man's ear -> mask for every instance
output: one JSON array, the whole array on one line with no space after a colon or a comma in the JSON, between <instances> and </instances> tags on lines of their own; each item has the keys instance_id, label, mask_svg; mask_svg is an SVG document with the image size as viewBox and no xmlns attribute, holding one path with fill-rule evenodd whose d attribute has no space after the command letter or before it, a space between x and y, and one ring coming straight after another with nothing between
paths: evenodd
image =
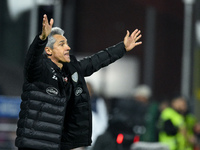
<instances>
[{"instance_id":1,"label":"man's ear","mask_svg":"<svg viewBox=\"0 0 200 150\"><path fill-rule=\"evenodd\" d=\"M52 49L49 47L45 47L45 51L48 56L51 56L52 54Z\"/></svg>"}]
</instances>

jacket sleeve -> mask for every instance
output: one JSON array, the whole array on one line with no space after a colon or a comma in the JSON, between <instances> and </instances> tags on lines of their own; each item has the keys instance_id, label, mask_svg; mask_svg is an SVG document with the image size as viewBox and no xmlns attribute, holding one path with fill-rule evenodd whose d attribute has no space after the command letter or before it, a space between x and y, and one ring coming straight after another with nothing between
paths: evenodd
<instances>
[{"instance_id":1,"label":"jacket sleeve","mask_svg":"<svg viewBox=\"0 0 200 150\"><path fill-rule=\"evenodd\" d=\"M42 70L42 55L47 42L47 39L43 41L39 38L39 33L35 38L34 40L30 46L26 55L25 62L24 72L25 78L28 82L32 82L36 80L40 77L40 74Z\"/></svg>"},{"instance_id":2,"label":"jacket sleeve","mask_svg":"<svg viewBox=\"0 0 200 150\"><path fill-rule=\"evenodd\" d=\"M80 67L81 65L81 70L84 76L89 76L100 69L106 66L107 66L112 63L121 58L125 53L126 52L125 47L123 42L121 42L111 47L107 48L106 49L99 52L91 56L83 58L83 59L79 61Z\"/></svg>"}]
</instances>

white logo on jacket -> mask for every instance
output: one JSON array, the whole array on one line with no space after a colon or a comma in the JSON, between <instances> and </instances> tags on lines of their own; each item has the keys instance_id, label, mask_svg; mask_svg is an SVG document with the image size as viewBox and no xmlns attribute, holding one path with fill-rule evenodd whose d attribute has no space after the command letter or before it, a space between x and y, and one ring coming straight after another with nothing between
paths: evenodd
<instances>
[{"instance_id":1,"label":"white logo on jacket","mask_svg":"<svg viewBox=\"0 0 200 150\"><path fill-rule=\"evenodd\" d=\"M46 90L46 93L53 96L58 95L58 90L56 88L52 87L48 87Z\"/></svg>"},{"instance_id":2,"label":"white logo on jacket","mask_svg":"<svg viewBox=\"0 0 200 150\"><path fill-rule=\"evenodd\" d=\"M52 72L53 74L52 79L57 80L58 80L58 79L55 72L54 68L51 67Z\"/></svg>"},{"instance_id":3,"label":"white logo on jacket","mask_svg":"<svg viewBox=\"0 0 200 150\"><path fill-rule=\"evenodd\" d=\"M57 76L54 74L52 78L53 79L58 80Z\"/></svg>"},{"instance_id":4,"label":"white logo on jacket","mask_svg":"<svg viewBox=\"0 0 200 150\"><path fill-rule=\"evenodd\" d=\"M72 80L75 82L79 81L78 80L78 73L76 71L72 76Z\"/></svg>"},{"instance_id":5,"label":"white logo on jacket","mask_svg":"<svg viewBox=\"0 0 200 150\"><path fill-rule=\"evenodd\" d=\"M79 96L83 91L84 90L80 87L77 87L75 91L75 96Z\"/></svg>"}]
</instances>

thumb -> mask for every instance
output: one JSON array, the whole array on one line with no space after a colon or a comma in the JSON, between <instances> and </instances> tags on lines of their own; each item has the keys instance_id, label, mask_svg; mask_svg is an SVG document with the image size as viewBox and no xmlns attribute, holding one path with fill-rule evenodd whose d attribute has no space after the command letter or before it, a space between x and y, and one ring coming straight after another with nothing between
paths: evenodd
<instances>
[{"instance_id":1,"label":"thumb","mask_svg":"<svg viewBox=\"0 0 200 150\"><path fill-rule=\"evenodd\" d=\"M130 33L128 29L125 37L129 37Z\"/></svg>"},{"instance_id":2,"label":"thumb","mask_svg":"<svg viewBox=\"0 0 200 150\"><path fill-rule=\"evenodd\" d=\"M51 17L50 24L52 27L54 22L54 21Z\"/></svg>"}]
</instances>

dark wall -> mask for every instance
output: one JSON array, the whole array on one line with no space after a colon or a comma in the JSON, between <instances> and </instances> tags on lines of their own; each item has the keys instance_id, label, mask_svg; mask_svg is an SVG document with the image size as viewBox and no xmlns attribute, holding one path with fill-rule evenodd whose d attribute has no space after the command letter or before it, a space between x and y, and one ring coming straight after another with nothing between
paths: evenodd
<instances>
[{"instance_id":1,"label":"dark wall","mask_svg":"<svg viewBox=\"0 0 200 150\"><path fill-rule=\"evenodd\" d=\"M126 33L126 29L132 31L137 28L144 31L145 21L144 23L145 13L145 9L143 6L136 3L128 3L127 1L117 0L119 1L114 0L104 1L102 0L98 1L94 1L84 0L79 2L77 10L77 28L76 37L78 43L76 49L77 52L85 52L92 51L94 52L100 49L105 48L112 45L122 41ZM141 53L143 46L139 46L133 53Z\"/></svg>"},{"instance_id":2,"label":"dark wall","mask_svg":"<svg viewBox=\"0 0 200 150\"><path fill-rule=\"evenodd\" d=\"M3 0L4 1L0 1L0 46L1 44L0 53L0 69L1 67L0 76L0 94L9 95L19 96L22 90L23 76L23 71L22 66L24 62L25 53L26 53L28 45L28 41L29 19L29 12L25 12L22 14L15 20L12 19L9 14L7 5L7 1Z\"/></svg>"},{"instance_id":3,"label":"dark wall","mask_svg":"<svg viewBox=\"0 0 200 150\"><path fill-rule=\"evenodd\" d=\"M142 32L143 36L143 44L135 49L126 55L133 55L139 58L141 65L141 73L140 83L143 83L144 61L144 53L145 25L146 27L145 16L146 8L150 6L154 7L156 10L156 18L155 49L155 60L154 85L154 89L153 89L155 97L161 98L166 97L170 97L174 95L179 94L180 90L181 67L182 49L183 17L183 4L181 0L147 0L138 0L126 1L122 0L96 1L85 0L83 1L78 1L77 12L75 40L76 42L75 52L80 53L86 52L88 53L97 51L122 41L126 33L127 29L131 31L138 27Z\"/></svg>"},{"instance_id":4,"label":"dark wall","mask_svg":"<svg viewBox=\"0 0 200 150\"><path fill-rule=\"evenodd\" d=\"M162 97L174 96L181 93L180 92L181 73L182 53L182 41L183 26L182 19L180 19L175 16L168 14L158 14L157 21L156 45L156 49L155 68L155 74L154 78L155 84L155 94Z\"/></svg>"},{"instance_id":5,"label":"dark wall","mask_svg":"<svg viewBox=\"0 0 200 150\"><path fill-rule=\"evenodd\" d=\"M22 65L23 63L24 58L28 45L29 23L29 12L25 12L20 15L17 19L12 19L9 14L7 5L7 1L1 1L0 4L0 46L1 44L0 53L0 57L2 57L8 61L10 62L14 62L15 64Z\"/></svg>"}]
</instances>

